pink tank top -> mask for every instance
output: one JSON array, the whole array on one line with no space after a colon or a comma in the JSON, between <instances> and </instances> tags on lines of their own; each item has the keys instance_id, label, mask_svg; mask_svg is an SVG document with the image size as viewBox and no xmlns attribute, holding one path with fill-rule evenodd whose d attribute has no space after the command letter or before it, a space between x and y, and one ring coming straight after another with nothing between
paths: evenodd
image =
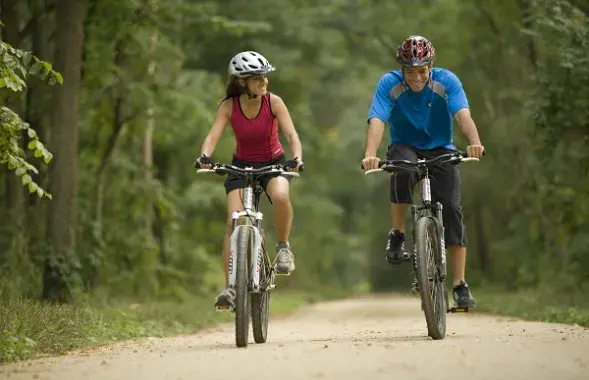
<instances>
[{"instance_id":1,"label":"pink tank top","mask_svg":"<svg viewBox=\"0 0 589 380\"><path fill-rule=\"evenodd\" d=\"M244 114L240 105L239 97L233 97L232 111L230 121L235 133L236 139L236 151L235 156L240 160L252 162L265 162L273 160L284 153L278 134L278 120L273 116L270 101L270 92L262 97L261 107L257 116L253 119L248 119Z\"/></svg>"}]
</instances>

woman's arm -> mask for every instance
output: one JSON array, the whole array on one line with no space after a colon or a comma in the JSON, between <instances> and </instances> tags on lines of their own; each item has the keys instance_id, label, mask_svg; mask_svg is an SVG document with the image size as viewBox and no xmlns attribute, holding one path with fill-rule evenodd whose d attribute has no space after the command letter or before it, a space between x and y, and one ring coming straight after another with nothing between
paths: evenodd
<instances>
[{"instance_id":1,"label":"woman's arm","mask_svg":"<svg viewBox=\"0 0 589 380\"><path fill-rule=\"evenodd\" d=\"M206 138L205 138L201 147L201 155L206 155L207 157L211 157L220 138L226 126L229 121L231 112L232 104L231 99L227 99L218 108L216 113L216 117L212 127L209 132Z\"/></svg>"},{"instance_id":2,"label":"woman's arm","mask_svg":"<svg viewBox=\"0 0 589 380\"><path fill-rule=\"evenodd\" d=\"M294 158L295 156L299 161L303 161L302 145L289 112L284 102L279 96L272 94L270 98L272 108L279 122L280 127L284 134L288 142Z\"/></svg>"}]
</instances>

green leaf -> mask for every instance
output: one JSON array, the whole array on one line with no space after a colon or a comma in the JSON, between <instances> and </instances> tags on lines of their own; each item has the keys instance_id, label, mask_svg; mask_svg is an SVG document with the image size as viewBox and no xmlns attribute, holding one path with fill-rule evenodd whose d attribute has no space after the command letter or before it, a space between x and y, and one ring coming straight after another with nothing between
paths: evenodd
<instances>
[{"instance_id":1,"label":"green leaf","mask_svg":"<svg viewBox=\"0 0 589 380\"><path fill-rule=\"evenodd\" d=\"M58 72L54 72L54 74L56 78L58 83L62 84L63 83L63 79L62 75Z\"/></svg>"},{"instance_id":2,"label":"green leaf","mask_svg":"<svg viewBox=\"0 0 589 380\"><path fill-rule=\"evenodd\" d=\"M15 174L18 176L20 176L26 173L26 169L22 167L20 167L16 169Z\"/></svg>"},{"instance_id":3,"label":"green leaf","mask_svg":"<svg viewBox=\"0 0 589 380\"><path fill-rule=\"evenodd\" d=\"M31 128L29 128L27 129L27 133L29 137L29 138L34 139L37 137L37 134L35 130Z\"/></svg>"},{"instance_id":4,"label":"green leaf","mask_svg":"<svg viewBox=\"0 0 589 380\"><path fill-rule=\"evenodd\" d=\"M26 185L32 182L32 179L30 175L26 174L22 176L21 179L23 185Z\"/></svg>"},{"instance_id":5,"label":"green leaf","mask_svg":"<svg viewBox=\"0 0 589 380\"><path fill-rule=\"evenodd\" d=\"M41 62L37 62L29 69L29 73L32 75L37 75L41 70L43 68L43 64Z\"/></svg>"},{"instance_id":6,"label":"green leaf","mask_svg":"<svg viewBox=\"0 0 589 380\"><path fill-rule=\"evenodd\" d=\"M53 158L53 154L45 150L43 153L44 160L46 164L50 164L49 163L52 159Z\"/></svg>"},{"instance_id":7,"label":"green leaf","mask_svg":"<svg viewBox=\"0 0 589 380\"><path fill-rule=\"evenodd\" d=\"M37 190L36 190L39 197L43 197L44 193L44 190L42 188L38 187Z\"/></svg>"},{"instance_id":8,"label":"green leaf","mask_svg":"<svg viewBox=\"0 0 589 380\"><path fill-rule=\"evenodd\" d=\"M28 187L29 193L33 193L34 192L38 189L38 185L37 184L33 182L29 182L28 185Z\"/></svg>"},{"instance_id":9,"label":"green leaf","mask_svg":"<svg viewBox=\"0 0 589 380\"><path fill-rule=\"evenodd\" d=\"M34 153L34 157L37 158L41 157L42 155L43 157L43 150L41 149L36 149Z\"/></svg>"},{"instance_id":10,"label":"green leaf","mask_svg":"<svg viewBox=\"0 0 589 380\"><path fill-rule=\"evenodd\" d=\"M31 150L35 149L37 146L38 140L33 140L28 143L28 149ZM30 133L29 136L30 138Z\"/></svg>"},{"instance_id":11,"label":"green leaf","mask_svg":"<svg viewBox=\"0 0 589 380\"><path fill-rule=\"evenodd\" d=\"M24 66L29 66L32 60L33 56L33 54L32 53L27 51L26 53L25 51L23 58L22 58Z\"/></svg>"},{"instance_id":12,"label":"green leaf","mask_svg":"<svg viewBox=\"0 0 589 380\"><path fill-rule=\"evenodd\" d=\"M5 78L0 78L0 88L6 87L7 83L6 85L6 81Z\"/></svg>"}]
</instances>

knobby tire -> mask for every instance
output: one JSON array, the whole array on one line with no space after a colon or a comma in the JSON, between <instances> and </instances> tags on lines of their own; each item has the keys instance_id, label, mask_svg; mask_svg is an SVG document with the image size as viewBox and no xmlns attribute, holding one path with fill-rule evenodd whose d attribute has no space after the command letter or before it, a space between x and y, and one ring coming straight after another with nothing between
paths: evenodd
<instances>
[{"instance_id":1,"label":"knobby tire","mask_svg":"<svg viewBox=\"0 0 589 380\"><path fill-rule=\"evenodd\" d=\"M416 246L418 281L422 303L429 335L435 340L443 339L446 334L446 314L447 310L445 285L439 276L438 269L441 264L442 253L438 236L438 225L433 217L427 216L419 219L416 223ZM428 244L432 246L432 256L428 256ZM431 260L434 268L432 272L427 271ZM432 290L436 298L435 300L431 298Z\"/></svg>"},{"instance_id":2,"label":"knobby tire","mask_svg":"<svg viewBox=\"0 0 589 380\"><path fill-rule=\"evenodd\" d=\"M246 347L248 343L249 323L249 293L248 289L250 246L251 228L243 226L239 230L237 241L236 262L235 268L236 272L236 287L235 310L235 335L237 347Z\"/></svg>"},{"instance_id":3,"label":"knobby tire","mask_svg":"<svg viewBox=\"0 0 589 380\"><path fill-rule=\"evenodd\" d=\"M257 293L251 293L251 306L252 322L254 341L257 343L265 343L267 339L270 297L270 290L264 290ZM260 234L262 241L260 284L261 287L266 288L270 285L270 279L271 273L270 262L268 258L267 247L265 232L261 229Z\"/></svg>"}]
</instances>

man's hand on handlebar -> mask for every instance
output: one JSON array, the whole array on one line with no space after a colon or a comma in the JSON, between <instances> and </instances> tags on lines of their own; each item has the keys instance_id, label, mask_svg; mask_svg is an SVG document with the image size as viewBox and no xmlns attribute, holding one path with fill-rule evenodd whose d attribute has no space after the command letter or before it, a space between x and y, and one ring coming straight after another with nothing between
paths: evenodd
<instances>
[{"instance_id":1,"label":"man's hand on handlebar","mask_svg":"<svg viewBox=\"0 0 589 380\"><path fill-rule=\"evenodd\" d=\"M362 168L366 171L370 170L377 169L379 168L379 164L381 160L380 158L372 156L366 156L362 161Z\"/></svg>"},{"instance_id":2,"label":"man's hand on handlebar","mask_svg":"<svg viewBox=\"0 0 589 380\"><path fill-rule=\"evenodd\" d=\"M470 145L466 147L466 152L468 157L478 158L482 158L480 157L485 154L485 150L483 146L479 144L477 145Z\"/></svg>"},{"instance_id":3,"label":"man's hand on handlebar","mask_svg":"<svg viewBox=\"0 0 589 380\"><path fill-rule=\"evenodd\" d=\"M197 158L195 164L195 168L206 169L211 169L215 163L213 159L203 154L201 156Z\"/></svg>"}]
</instances>

